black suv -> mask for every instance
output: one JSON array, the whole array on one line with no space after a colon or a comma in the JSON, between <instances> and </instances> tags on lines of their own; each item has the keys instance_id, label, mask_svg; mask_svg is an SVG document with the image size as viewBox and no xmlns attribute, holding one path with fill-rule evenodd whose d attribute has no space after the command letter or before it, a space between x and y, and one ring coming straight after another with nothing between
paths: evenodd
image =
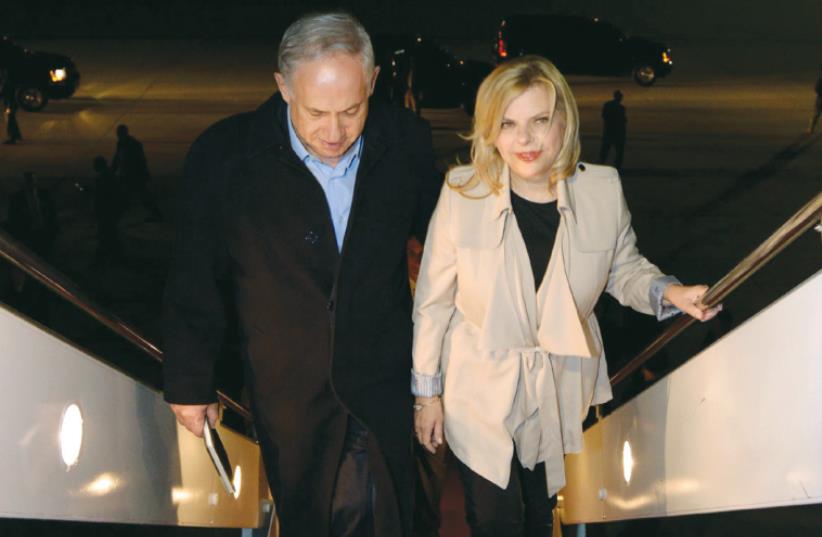
<instances>
[{"instance_id":1,"label":"black suv","mask_svg":"<svg viewBox=\"0 0 822 537\"><path fill-rule=\"evenodd\" d=\"M527 54L536 54L548 58L565 74L580 74L614 76L630 74L639 85L648 86L670 73L673 64L670 50L665 44L638 37L627 37L616 27L599 19L565 15L514 15L502 21L494 46L495 56L500 61Z\"/></svg>"},{"instance_id":2,"label":"black suv","mask_svg":"<svg viewBox=\"0 0 822 537\"><path fill-rule=\"evenodd\" d=\"M8 82L14 85L16 97L21 107L30 111L37 111L42 109L50 99L67 98L74 94L79 85L80 75L75 65L69 57L57 54L29 50L18 45L5 36L0 39L0 71Z\"/></svg>"},{"instance_id":3,"label":"black suv","mask_svg":"<svg viewBox=\"0 0 822 537\"><path fill-rule=\"evenodd\" d=\"M418 108L443 108L462 107L469 115L473 115L474 103L478 87L487 74L492 70L492 65L488 63L457 58L429 39L419 36L401 35L397 36L379 35L373 38L376 61L381 70L377 83L375 96L403 106L405 94L410 84Z\"/></svg>"}]
</instances>

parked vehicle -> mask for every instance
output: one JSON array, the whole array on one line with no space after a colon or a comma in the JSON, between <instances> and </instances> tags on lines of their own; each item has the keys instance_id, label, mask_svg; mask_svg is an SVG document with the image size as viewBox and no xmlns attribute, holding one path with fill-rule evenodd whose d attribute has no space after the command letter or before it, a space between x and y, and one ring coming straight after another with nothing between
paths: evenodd
<instances>
[{"instance_id":1,"label":"parked vehicle","mask_svg":"<svg viewBox=\"0 0 822 537\"><path fill-rule=\"evenodd\" d=\"M475 97L479 85L493 67L490 63L461 59L457 58L431 40L420 36L409 36L377 36L373 38L376 60L381 69L376 90L378 98L383 98L400 105L409 105L405 97L410 86L417 108L443 108L462 107L469 115L473 115Z\"/></svg>"},{"instance_id":2,"label":"parked vehicle","mask_svg":"<svg viewBox=\"0 0 822 537\"><path fill-rule=\"evenodd\" d=\"M44 108L50 99L61 99L71 97L79 87L80 74L72 60L64 55L29 50L18 45L5 36L0 39L0 69L4 74L6 80L15 85L15 94L19 104L24 109L30 111L38 111Z\"/></svg>"},{"instance_id":3,"label":"parked vehicle","mask_svg":"<svg viewBox=\"0 0 822 537\"><path fill-rule=\"evenodd\" d=\"M673 63L670 48L662 43L639 37L628 37L613 25L595 18L564 15L514 15L502 20L494 45L495 58L500 61L527 54L536 54L549 58L564 74L577 74L615 76L631 74L638 85L650 86L659 78L667 76L671 71Z\"/></svg>"}]
</instances>

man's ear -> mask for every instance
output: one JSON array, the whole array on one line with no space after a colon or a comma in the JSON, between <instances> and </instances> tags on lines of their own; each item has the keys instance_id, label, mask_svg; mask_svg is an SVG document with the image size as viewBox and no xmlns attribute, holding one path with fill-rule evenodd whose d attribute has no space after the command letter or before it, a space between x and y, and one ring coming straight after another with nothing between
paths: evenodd
<instances>
[{"instance_id":1,"label":"man's ear","mask_svg":"<svg viewBox=\"0 0 822 537\"><path fill-rule=\"evenodd\" d=\"M275 72L274 75L277 86L283 98L286 103L291 103L291 97L290 91L283 75L279 72Z\"/></svg>"},{"instance_id":2,"label":"man's ear","mask_svg":"<svg viewBox=\"0 0 822 537\"><path fill-rule=\"evenodd\" d=\"M380 66L375 66L370 83L369 94L369 98L374 92L375 88L377 79L380 72Z\"/></svg>"}]
</instances>

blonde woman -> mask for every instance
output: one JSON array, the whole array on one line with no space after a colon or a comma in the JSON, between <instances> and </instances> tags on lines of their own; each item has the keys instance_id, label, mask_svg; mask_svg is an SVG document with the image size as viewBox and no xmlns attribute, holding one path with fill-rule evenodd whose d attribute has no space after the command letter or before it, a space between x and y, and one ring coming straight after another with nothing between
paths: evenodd
<instances>
[{"instance_id":1,"label":"blonde woman","mask_svg":"<svg viewBox=\"0 0 822 537\"><path fill-rule=\"evenodd\" d=\"M661 319L682 311L704 321L713 317L721 307L709 309L699 302L707 286L682 286L674 277L666 276L639 253L617 173L613 168L579 162L578 112L572 93L560 72L546 59L529 55L498 66L479 87L472 140L472 165L454 168L448 176L426 238L415 298L412 393L416 396L415 428L418 441L433 453L445 438L457 459L465 492L467 517L472 536L549 536L556 492L564 485L563 455L581 450L581 423L590 405L603 403L611 397L600 331L592 310L603 290L609 292L623 304Z\"/></svg>"}]
</instances>

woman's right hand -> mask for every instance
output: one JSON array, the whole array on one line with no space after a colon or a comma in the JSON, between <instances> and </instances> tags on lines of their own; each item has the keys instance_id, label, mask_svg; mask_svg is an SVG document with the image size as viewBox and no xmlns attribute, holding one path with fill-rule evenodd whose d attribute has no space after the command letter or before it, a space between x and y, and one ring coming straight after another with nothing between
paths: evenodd
<instances>
[{"instance_id":1,"label":"woman's right hand","mask_svg":"<svg viewBox=\"0 0 822 537\"><path fill-rule=\"evenodd\" d=\"M443 420L444 422L442 403L439 396L433 397L416 397L414 419L416 438L431 454L435 453L438 447L443 444Z\"/></svg>"}]
</instances>

